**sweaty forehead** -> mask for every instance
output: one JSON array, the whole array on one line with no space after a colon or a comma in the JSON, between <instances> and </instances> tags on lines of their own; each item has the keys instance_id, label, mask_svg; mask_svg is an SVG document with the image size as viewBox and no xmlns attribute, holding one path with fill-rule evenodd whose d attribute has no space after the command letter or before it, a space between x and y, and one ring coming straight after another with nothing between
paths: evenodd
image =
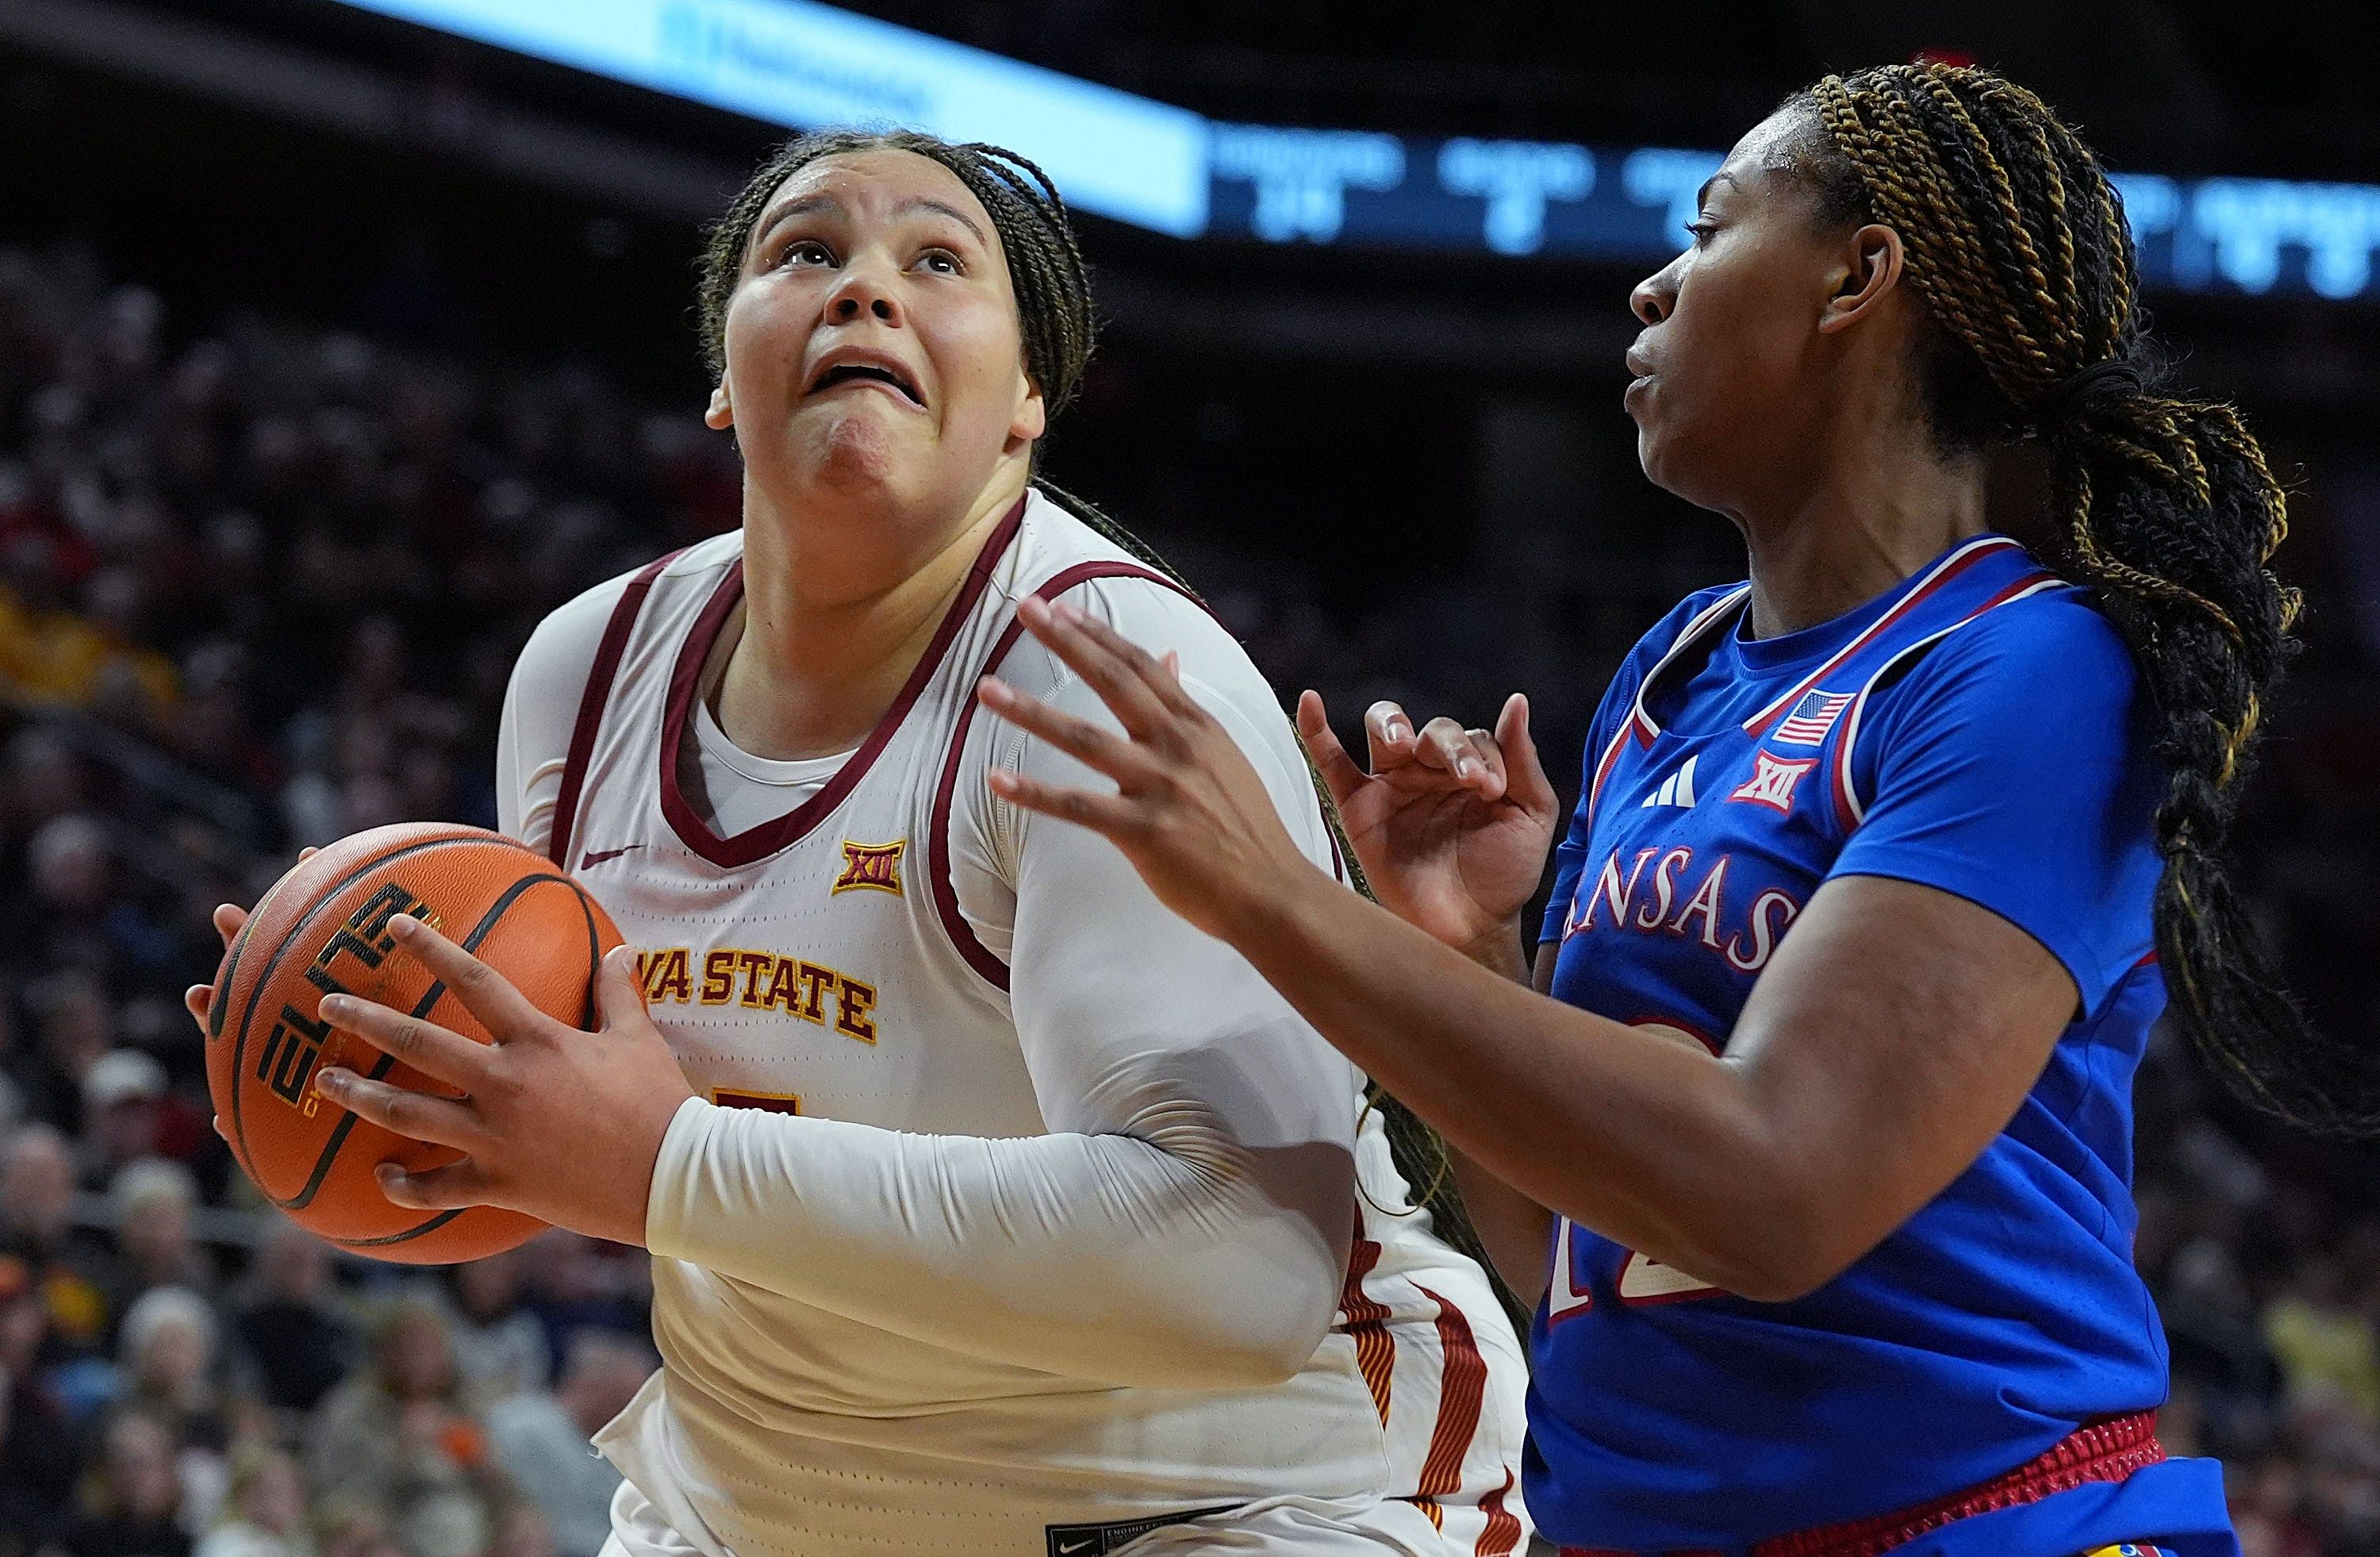
<instances>
[{"instance_id":1,"label":"sweaty forehead","mask_svg":"<svg viewBox=\"0 0 2380 1557\"><path fill-rule=\"evenodd\" d=\"M995 232L988 212L961 178L942 164L916 152L886 146L827 154L810 161L791 173L773 193L764 208L762 222L790 201L823 196L842 206L849 214L862 219L887 215L920 199L938 202L964 213L990 239Z\"/></svg>"}]
</instances>

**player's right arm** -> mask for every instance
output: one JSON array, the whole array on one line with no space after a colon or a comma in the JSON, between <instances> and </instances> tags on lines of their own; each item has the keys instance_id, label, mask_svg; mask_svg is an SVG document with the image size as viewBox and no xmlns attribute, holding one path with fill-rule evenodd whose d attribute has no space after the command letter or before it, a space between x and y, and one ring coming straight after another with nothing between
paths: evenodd
<instances>
[{"instance_id":1,"label":"player's right arm","mask_svg":"<svg viewBox=\"0 0 2380 1557\"><path fill-rule=\"evenodd\" d=\"M1016 1037L1049 1133L1013 1139L906 1134L848 1122L686 1102L671 1125L656 1166L645 1235L652 1251L947 1350L1073 1378L1143 1387L1234 1388L1277 1384L1306 1365L1335 1319L1354 1227L1356 1074L1238 955L1170 912L1097 835L1037 818L992 815L984 825L1014 908L982 906L1004 923ZM1309 858L1329 858L1306 776L1268 691L1219 626L1135 585L1143 641L1175 642L1220 717L1264 772L1274 807L1305 836ZM1085 776L1062 752L1012 748L992 759L1064 783ZM1084 717L1100 717L1098 697L1077 685L1070 697Z\"/></svg>"}]
</instances>

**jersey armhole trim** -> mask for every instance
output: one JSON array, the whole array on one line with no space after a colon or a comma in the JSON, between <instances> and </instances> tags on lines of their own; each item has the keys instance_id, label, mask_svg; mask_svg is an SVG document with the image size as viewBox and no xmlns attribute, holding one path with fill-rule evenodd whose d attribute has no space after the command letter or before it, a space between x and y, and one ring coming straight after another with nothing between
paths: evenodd
<instances>
[{"instance_id":1,"label":"jersey armhole trim","mask_svg":"<svg viewBox=\"0 0 2380 1557\"><path fill-rule=\"evenodd\" d=\"M681 548L649 564L630 580L608 619L582 693L550 827L548 856L557 867L566 872L577 811L605 708L631 633L656 578L685 552Z\"/></svg>"},{"instance_id":2,"label":"jersey armhole trim","mask_svg":"<svg viewBox=\"0 0 2380 1557\"><path fill-rule=\"evenodd\" d=\"M1888 659L1863 686L1841 720L1830 768L1829 797L1837 827L1846 837L1865 821L1866 806L1853 777L1853 757L1865 707L1872 694L1889 680L1895 679L1943 639L2002 605L2065 585L2064 579L2035 570L2019 578L1951 625L1910 645Z\"/></svg>"},{"instance_id":3,"label":"jersey armhole trim","mask_svg":"<svg viewBox=\"0 0 2380 1557\"><path fill-rule=\"evenodd\" d=\"M949 833L963 752L978 706L971 681L960 709L935 790L929 821L928 878L935 911L953 946L973 970L1004 994L1010 988L1010 967L981 943L959 909ZM1119 560L1099 560L1078 564L1059 572L1032 592L1046 602L1084 582L1103 578L1140 578L1174 591L1211 614L1211 609L1187 586L1143 565ZM990 675L1002 663L1025 630L1021 621L1012 616L985 662L980 675Z\"/></svg>"}]
</instances>

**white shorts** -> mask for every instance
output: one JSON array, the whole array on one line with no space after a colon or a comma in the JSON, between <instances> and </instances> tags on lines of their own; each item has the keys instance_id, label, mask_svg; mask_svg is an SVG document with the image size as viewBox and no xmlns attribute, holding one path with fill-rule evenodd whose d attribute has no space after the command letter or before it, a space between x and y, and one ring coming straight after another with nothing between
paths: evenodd
<instances>
[{"instance_id":1,"label":"white shorts","mask_svg":"<svg viewBox=\"0 0 2380 1557\"><path fill-rule=\"evenodd\" d=\"M1188 1553L1226 1552L1259 1557L1451 1557L1455 1548L1416 1506L1395 1499L1357 1503L1302 1498L1277 1498L1176 1526L1164 1527L1104 1553L1087 1549L1082 1557L1184 1557ZM632 1482L623 1481L612 1503L613 1532L600 1557L704 1557L703 1551L670 1527Z\"/></svg>"}]
</instances>

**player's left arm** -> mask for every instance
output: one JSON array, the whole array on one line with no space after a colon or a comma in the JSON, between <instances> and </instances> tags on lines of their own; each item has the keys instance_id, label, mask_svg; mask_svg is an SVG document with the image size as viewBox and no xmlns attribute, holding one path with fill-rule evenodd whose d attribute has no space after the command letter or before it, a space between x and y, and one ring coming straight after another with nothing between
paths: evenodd
<instances>
[{"instance_id":1,"label":"player's left arm","mask_svg":"<svg viewBox=\"0 0 2380 1557\"><path fill-rule=\"evenodd\" d=\"M2013 1116L2078 1006L2094 1009L2116 975L2121 842L2140 835L2130 724L2134 678L2115 640L2028 645L1972 663L1973 696L1944 696L1932 721L1910 730L1868 815L1875 848L1849 851L1779 945L1719 1057L1662 1040L1500 979L1303 865L1228 742L1156 662L1081 617L1034 610L1027 623L1117 709L1127 737L993 688L990 706L1116 781L1116 792L1045 785L1028 774L998 782L1012 799L1105 833L1177 911L1238 947L1318 1029L1485 1167L1540 1203L1599 1233L1743 1296L1781 1301L1814 1291L1874 1247L1965 1170ZM1935 879L1925 859L1978 861L1964 877ZM2034 900L2000 888L2026 880L2061 884Z\"/></svg>"}]
</instances>

